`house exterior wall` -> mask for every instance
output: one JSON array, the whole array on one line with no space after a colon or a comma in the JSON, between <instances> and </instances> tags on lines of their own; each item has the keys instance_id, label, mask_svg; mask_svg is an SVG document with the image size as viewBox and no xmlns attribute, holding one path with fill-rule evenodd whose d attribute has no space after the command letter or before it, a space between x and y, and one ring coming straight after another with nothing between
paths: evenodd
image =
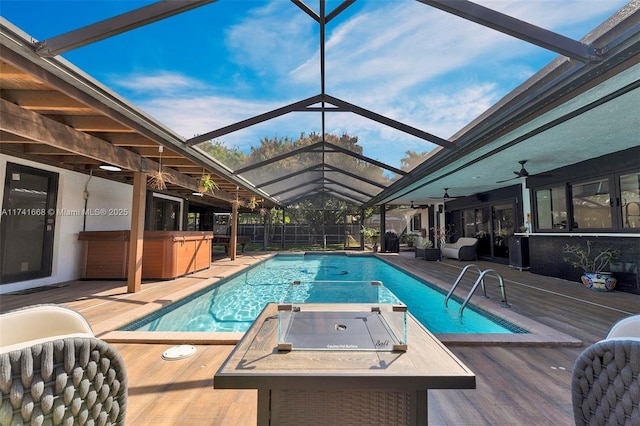
<instances>
[{"instance_id":1,"label":"house exterior wall","mask_svg":"<svg viewBox=\"0 0 640 426\"><path fill-rule=\"evenodd\" d=\"M582 271L572 266L564 259L568 257L563 251L564 245L580 245L585 246L587 241L592 241L594 252L607 249L618 250L619 254L606 270L610 271L617 280L616 290L640 295L640 277L638 273L640 266L640 239L632 237L595 236L565 235L552 236L548 235L531 235L529 238L531 273L559 278L579 283Z\"/></svg>"},{"instance_id":2,"label":"house exterior wall","mask_svg":"<svg viewBox=\"0 0 640 426\"><path fill-rule=\"evenodd\" d=\"M54 232L52 276L31 280L4 284L0 285L0 294L17 291L79 279L83 255L82 244L78 240L78 233L84 229L88 231L107 230L130 230L132 187L129 185L42 164L6 155L0 155L0 177L4 183L8 162L15 163L54 172L59 174L56 221ZM96 214L88 215L81 214L85 208L84 192L86 186L89 195L86 208ZM4 185L0 185L0 201L4 196Z\"/></svg>"}]
</instances>

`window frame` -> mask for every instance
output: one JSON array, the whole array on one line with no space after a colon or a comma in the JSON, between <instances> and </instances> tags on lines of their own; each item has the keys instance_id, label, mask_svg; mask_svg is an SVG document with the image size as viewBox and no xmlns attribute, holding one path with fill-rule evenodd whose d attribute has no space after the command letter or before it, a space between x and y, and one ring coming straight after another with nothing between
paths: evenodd
<instances>
[{"instance_id":1,"label":"window frame","mask_svg":"<svg viewBox=\"0 0 640 426\"><path fill-rule=\"evenodd\" d=\"M622 197L620 183L620 179L623 175L636 174L640 173L640 169L636 168L626 168L613 172L605 173L588 176L581 176L574 179L559 181L542 185L530 187L530 195L534 229L533 232L566 233L634 233L638 232L638 228L625 228L623 220L622 203ZM596 180L607 180L609 188L609 206L611 217L611 228L582 228L574 226L575 213L573 203L573 190L574 186ZM559 187L564 187L565 195L565 207L567 214L567 227L562 229L552 228L541 228L539 221L539 210L537 195L538 191L551 190Z\"/></svg>"}]
</instances>

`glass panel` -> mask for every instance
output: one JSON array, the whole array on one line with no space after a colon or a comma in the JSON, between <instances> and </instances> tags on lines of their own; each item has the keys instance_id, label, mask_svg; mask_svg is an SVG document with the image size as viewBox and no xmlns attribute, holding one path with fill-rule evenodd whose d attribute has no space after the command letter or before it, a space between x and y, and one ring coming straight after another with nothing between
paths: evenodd
<instances>
[{"instance_id":1,"label":"glass panel","mask_svg":"<svg viewBox=\"0 0 640 426\"><path fill-rule=\"evenodd\" d=\"M475 214L474 210L463 210L463 237L476 237L475 220Z\"/></svg>"},{"instance_id":2,"label":"glass panel","mask_svg":"<svg viewBox=\"0 0 640 426\"><path fill-rule=\"evenodd\" d=\"M188 213L187 224L187 230L190 231L195 231L200 229L200 213Z\"/></svg>"},{"instance_id":3,"label":"glass panel","mask_svg":"<svg viewBox=\"0 0 640 426\"><path fill-rule=\"evenodd\" d=\"M412 231L420 231L422 227L421 222L421 214L417 214L412 217Z\"/></svg>"},{"instance_id":4,"label":"glass panel","mask_svg":"<svg viewBox=\"0 0 640 426\"><path fill-rule=\"evenodd\" d=\"M623 225L624 228L640 228L640 173L632 173L634 174L622 175L620 178L621 202Z\"/></svg>"},{"instance_id":5,"label":"glass panel","mask_svg":"<svg viewBox=\"0 0 640 426\"><path fill-rule=\"evenodd\" d=\"M485 256L491 256L491 240L489 231L490 229L490 210L487 206L486 208L477 209L475 221L476 225L476 236L479 240L478 249L478 254Z\"/></svg>"},{"instance_id":6,"label":"glass panel","mask_svg":"<svg viewBox=\"0 0 640 426\"><path fill-rule=\"evenodd\" d=\"M152 205L153 219L151 224L152 228L149 230L159 230L170 231L179 230L180 216L180 203L176 201L155 197L154 196Z\"/></svg>"},{"instance_id":7,"label":"glass panel","mask_svg":"<svg viewBox=\"0 0 640 426\"><path fill-rule=\"evenodd\" d=\"M2 282L13 282L51 275L53 242L53 236L55 224L55 218L57 174L35 169L29 167L8 163L5 184L0 235L0 255Z\"/></svg>"},{"instance_id":8,"label":"glass panel","mask_svg":"<svg viewBox=\"0 0 640 426\"><path fill-rule=\"evenodd\" d=\"M25 173L12 173L9 185L9 196L3 205L2 220L6 221L3 231L3 262L2 267L3 275L11 275L20 273L40 270L42 266L43 242L46 219L46 207L48 183L48 177L32 175Z\"/></svg>"},{"instance_id":9,"label":"glass panel","mask_svg":"<svg viewBox=\"0 0 640 426\"><path fill-rule=\"evenodd\" d=\"M566 193L563 187L552 188L536 191L537 223L538 229L567 229Z\"/></svg>"},{"instance_id":10,"label":"glass panel","mask_svg":"<svg viewBox=\"0 0 640 426\"><path fill-rule=\"evenodd\" d=\"M572 196L573 214L572 229L607 229L612 227L612 219L610 203L610 197L609 182L606 178L573 185L572 186Z\"/></svg>"},{"instance_id":11,"label":"glass panel","mask_svg":"<svg viewBox=\"0 0 640 426\"><path fill-rule=\"evenodd\" d=\"M499 257L508 257L508 237L514 234L514 210L512 204L506 204L504 205L498 205L493 207L494 211L493 218L493 234L494 256Z\"/></svg>"},{"instance_id":12,"label":"glass panel","mask_svg":"<svg viewBox=\"0 0 640 426\"><path fill-rule=\"evenodd\" d=\"M406 306L379 281L293 281L282 298L278 308L278 350L339 350L374 351L403 351L407 350Z\"/></svg>"}]
</instances>

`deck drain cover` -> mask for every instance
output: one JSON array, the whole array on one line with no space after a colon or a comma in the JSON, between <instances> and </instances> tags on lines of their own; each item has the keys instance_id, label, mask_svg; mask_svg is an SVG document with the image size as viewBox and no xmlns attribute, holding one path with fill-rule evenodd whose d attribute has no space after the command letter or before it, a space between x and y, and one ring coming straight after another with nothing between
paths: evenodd
<instances>
[{"instance_id":1,"label":"deck drain cover","mask_svg":"<svg viewBox=\"0 0 640 426\"><path fill-rule=\"evenodd\" d=\"M191 345L179 345L170 348L162 354L162 358L166 360L174 360L183 359L188 357L192 355L196 352L196 348Z\"/></svg>"}]
</instances>

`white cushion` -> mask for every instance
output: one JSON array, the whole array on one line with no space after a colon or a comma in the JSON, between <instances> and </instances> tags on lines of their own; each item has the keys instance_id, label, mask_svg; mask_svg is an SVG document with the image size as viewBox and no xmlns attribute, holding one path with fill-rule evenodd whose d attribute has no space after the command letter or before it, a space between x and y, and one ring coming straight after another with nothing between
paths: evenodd
<instances>
[{"instance_id":1,"label":"white cushion","mask_svg":"<svg viewBox=\"0 0 640 426\"><path fill-rule=\"evenodd\" d=\"M52 305L39 305L0 314L0 351L5 352L5 347L13 347L18 344L35 341L47 340L54 336L79 335L88 335L93 337L92 329L86 319L76 311L62 306Z\"/></svg>"}]
</instances>

